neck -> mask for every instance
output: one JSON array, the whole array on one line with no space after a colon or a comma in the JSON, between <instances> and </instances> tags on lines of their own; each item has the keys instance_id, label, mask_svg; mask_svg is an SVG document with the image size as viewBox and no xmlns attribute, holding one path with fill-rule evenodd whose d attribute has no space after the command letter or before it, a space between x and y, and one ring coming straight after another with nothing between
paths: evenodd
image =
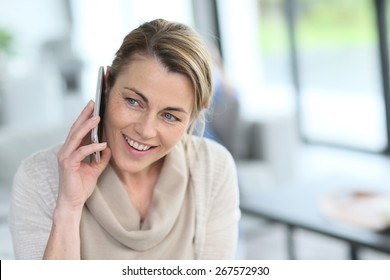
<instances>
[{"instance_id":1,"label":"neck","mask_svg":"<svg viewBox=\"0 0 390 280\"><path fill-rule=\"evenodd\" d=\"M164 157L156 162L144 169L136 172L130 172L119 168L113 160L111 163L112 167L127 190L131 189L135 189L142 188L146 185L154 185L159 177L163 165Z\"/></svg>"},{"instance_id":2,"label":"neck","mask_svg":"<svg viewBox=\"0 0 390 280\"><path fill-rule=\"evenodd\" d=\"M160 174L163 165L164 159L160 159L146 169L138 172L125 172L117 167L113 161L112 165L119 178L122 182L125 189L130 199L138 211L142 220L144 219L150 207L152 200L154 188L156 184Z\"/></svg>"}]
</instances>

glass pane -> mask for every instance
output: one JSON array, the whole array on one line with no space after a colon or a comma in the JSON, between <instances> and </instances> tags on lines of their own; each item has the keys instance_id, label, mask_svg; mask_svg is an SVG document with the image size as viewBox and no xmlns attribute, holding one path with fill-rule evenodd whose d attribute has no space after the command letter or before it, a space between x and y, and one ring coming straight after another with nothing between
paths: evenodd
<instances>
[{"instance_id":1,"label":"glass pane","mask_svg":"<svg viewBox=\"0 0 390 280\"><path fill-rule=\"evenodd\" d=\"M217 0L217 7L224 66L226 76L231 84L237 89L241 107L246 109L241 111L245 118L256 119L267 118L271 115L279 115L291 119L295 111L296 102L290 76L288 36L284 10L284 0L248 0L244 1L230 0Z\"/></svg>"},{"instance_id":2,"label":"glass pane","mask_svg":"<svg viewBox=\"0 0 390 280\"><path fill-rule=\"evenodd\" d=\"M385 113L381 83L379 59L373 1L369 0L320 0L316 1L306 0L297 0L297 30L298 56L300 69L301 93L300 105L301 109L301 126L304 137L311 141L316 141L373 151L382 151L387 145Z\"/></svg>"},{"instance_id":3,"label":"glass pane","mask_svg":"<svg viewBox=\"0 0 390 280\"><path fill-rule=\"evenodd\" d=\"M295 97L293 94L293 88L291 76L289 43L288 40L288 33L285 16L284 0L261 0L258 2L259 10L259 33L261 60L263 70L261 80L262 86L267 94L261 98L273 99L279 109L286 109L295 111ZM272 110L276 109L273 106Z\"/></svg>"}]
</instances>

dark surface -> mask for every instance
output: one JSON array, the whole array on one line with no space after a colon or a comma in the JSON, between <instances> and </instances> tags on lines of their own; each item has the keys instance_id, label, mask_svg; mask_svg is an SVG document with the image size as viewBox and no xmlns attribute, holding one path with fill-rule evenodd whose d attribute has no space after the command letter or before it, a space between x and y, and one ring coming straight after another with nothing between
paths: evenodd
<instances>
[{"instance_id":1,"label":"dark surface","mask_svg":"<svg viewBox=\"0 0 390 280\"><path fill-rule=\"evenodd\" d=\"M270 191L259 195L241 196L241 209L243 213L262 218L287 225L290 228L300 228L332 237L348 242L353 250L360 246L377 250L386 253L390 253L390 233L386 232L378 232L356 227L331 220L324 216L320 211L319 204L322 196L330 191L327 187L316 188L312 187L296 187L292 188L286 188ZM351 258L355 258L356 251L352 250L351 254Z\"/></svg>"}]
</instances>

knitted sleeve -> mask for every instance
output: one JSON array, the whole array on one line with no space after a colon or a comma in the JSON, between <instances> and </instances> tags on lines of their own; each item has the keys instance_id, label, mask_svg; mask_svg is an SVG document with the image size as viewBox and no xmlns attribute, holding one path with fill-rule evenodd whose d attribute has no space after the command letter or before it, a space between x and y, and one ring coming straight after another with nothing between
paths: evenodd
<instances>
[{"instance_id":1,"label":"knitted sleeve","mask_svg":"<svg viewBox=\"0 0 390 280\"><path fill-rule=\"evenodd\" d=\"M17 171L14 178L11 200L11 204L9 216L9 223L13 244L16 259L42 259L51 228L52 220L52 213L54 208L58 190L58 183L56 154L54 150L46 150L48 151L39 152L31 156L22 162Z\"/></svg>"},{"instance_id":2,"label":"knitted sleeve","mask_svg":"<svg viewBox=\"0 0 390 280\"><path fill-rule=\"evenodd\" d=\"M205 145L197 151L196 162L192 167L192 172L196 197L197 216L196 243L197 259L233 259L235 256L238 238L238 223L240 218L239 201L239 194L236 169L234 161L231 155L225 148L218 144L208 140L204 140Z\"/></svg>"}]
</instances>

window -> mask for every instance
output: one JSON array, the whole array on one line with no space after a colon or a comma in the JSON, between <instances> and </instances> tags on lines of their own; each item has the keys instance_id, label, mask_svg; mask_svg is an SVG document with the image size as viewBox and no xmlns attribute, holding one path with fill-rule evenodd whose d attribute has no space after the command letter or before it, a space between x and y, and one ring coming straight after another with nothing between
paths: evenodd
<instances>
[{"instance_id":1,"label":"window","mask_svg":"<svg viewBox=\"0 0 390 280\"><path fill-rule=\"evenodd\" d=\"M258 1L259 19L258 31L259 37L262 68L263 69L261 82L266 93L265 97L268 99L273 97L274 102L278 104L280 109L286 110L295 111L295 98L293 95L293 83L291 78L290 55L288 29L286 22L285 4L283 0L262 0Z\"/></svg>"},{"instance_id":2,"label":"window","mask_svg":"<svg viewBox=\"0 0 390 280\"><path fill-rule=\"evenodd\" d=\"M289 63L290 59L287 26L286 26L283 0L248 0L244 1L228 0L218 0L217 5L223 54L226 71L230 80L237 87L245 117L252 118L267 118L271 115L276 115L288 118L295 114L295 97L293 93L294 88L290 77L291 73Z\"/></svg>"},{"instance_id":3,"label":"window","mask_svg":"<svg viewBox=\"0 0 390 280\"><path fill-rule=\"evenodd\" d=\"M295 21L298 73L300 79L299 100L301 127L303 137L309 141L328 143L377 152L385 150L388 145L386 125L386 114L381 76L374 1L368 0L355 1L347 0L330 1L326 0L311 1L307 0L296 0L295 5Z\"/></svg>"}]
</instances>

